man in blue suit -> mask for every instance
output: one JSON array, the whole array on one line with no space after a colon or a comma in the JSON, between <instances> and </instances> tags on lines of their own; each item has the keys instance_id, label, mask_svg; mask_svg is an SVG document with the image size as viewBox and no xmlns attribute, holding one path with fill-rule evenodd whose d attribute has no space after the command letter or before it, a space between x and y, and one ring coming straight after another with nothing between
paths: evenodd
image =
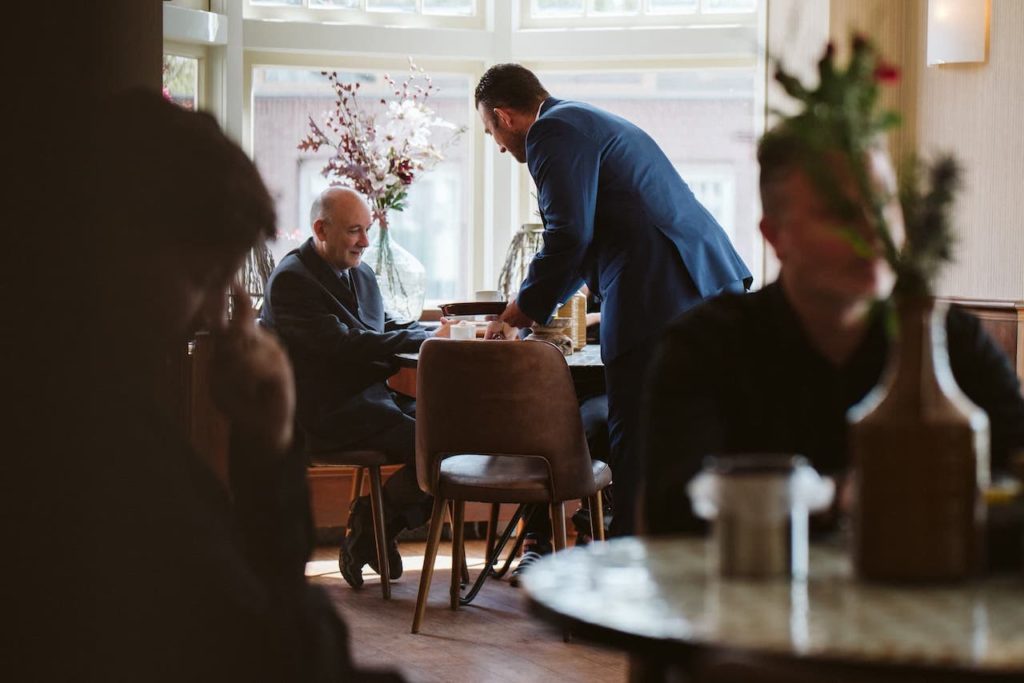
<instances>
[{"instance_id":1,"label":"man in blue suit","mask_svg":"<svg viewBox=\"0 0 1024 683\"><path fill-rule=\"evenodd\" d=\"M373 270L361 258L368 245L372 216L362 197L348 188L332 187L315 199L311 211L312 238L285 256L268 280L261 321L279 334L293 363L297 390L297 417L309 451L339 449L384 451L392 462L407 465L388 478L383 490L391 579L398 578L403 570L395 539L400 530L421 526L429 519L431 500L418 487L415 470L415 402L392 393L384 381L397 370L393 357L396 353L415 352L430 334L416 322L399 323L386 314ZM361 567L366 564L377 570L368 496L354 501L341 551L342 575L355 588L362 584ZM445 324L435 334L447 337L449 327Z\"/></svg>"},{"instance_id":2,"label":"man in blue suit","mask_svg":"<svg viewBox=\"0 0 1024 683\"><path fill-rule=\"evenodd\" d=\"M586 104L552 98L532 72L514 63L490 67L476 87L475 104L485 129L504 152L527 164L538 191L538 202L545 228L543 249L534 258L517 297L487 333L492 337L502 336L502 323L519 328L548 320L557 304L564 301L585 282L602 300L601 347L608 391L611 462L615 480L615 511L611 530L614 535L634 534L639 465L633 455L639 419L643 375L655 342L668 322L701 301L726 291L741 292L750 287L752 276L711 214L700 204L659 147L646 133L626 120Z\"/></svg>"}]
</instances>

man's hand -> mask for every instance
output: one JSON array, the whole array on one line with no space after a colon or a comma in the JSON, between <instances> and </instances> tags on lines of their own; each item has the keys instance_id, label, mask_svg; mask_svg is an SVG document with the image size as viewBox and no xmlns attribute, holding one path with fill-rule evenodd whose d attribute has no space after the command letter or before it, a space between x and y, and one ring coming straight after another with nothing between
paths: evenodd
<instances>
[{"instance_id":1,"label":"man's hand","mask_svg":"<svg viewBox=\"0 0 1024 683\"><path fill-rule=\"evenodd\" d=\"M512 340L517 338L517 329L498 319L489 322L483 337L488 340Z\"/></svg>"},{"instance_id":2,"label":"man's hand","mask_svg":"<svg viewBox=\"0 0 1024 683\"><path fill-rule=\"evenodd\" d=\"M450 338L450 331L453 324L450 320L444 317L440 317L440 326L433 333L433 337Z\"/></svg>"},{"instance_id":3,"label":"man's hand","mask_svg":"<svg viewBox=\"0 0 1024 683\"><path fill-rule=\"evenodd\" d=\"M230 288L235 301L234 314L225 333L217 337L211 375L212 391L214 400L230 421L233 430L247 441L261 445L277 453L284 453L291 444L296 397L292 369L286 353L273 335L255 324L255 316L249 295L234 282Z\"/></svg>"},{"instance_id":4,"label":"man's hand","mask_svg":"<svg viewBox=\"0 0 1024 683\"><path fill-rule=\"evenodd\" d=\"M502 314L495 320L490 322L487 328L485 335L485 339L515 339L517 328L528 327L534 324L534 321L524 314L515 301L509 302Z\"/></svg>"}]
</instances>

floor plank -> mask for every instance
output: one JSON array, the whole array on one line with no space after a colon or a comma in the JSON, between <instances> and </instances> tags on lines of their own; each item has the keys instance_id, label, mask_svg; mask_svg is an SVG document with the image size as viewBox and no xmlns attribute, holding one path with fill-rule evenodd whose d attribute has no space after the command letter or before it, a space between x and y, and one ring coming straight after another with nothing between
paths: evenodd
<instances>
[{"instance_id":1,"label":"floor plank","mask_svg":"<svg viewBox=\"0 0 1024 683\"><path fill-rule=\"evenodd\" d=\"M365 585L358 591L348 586L337 571L337 547L319 547L306 570L312 581L324 587L349 625L354 656L361 665L396 668L416 683L477 683L481 681L512 683L523 681L594 682L627 680L627 657L622 653L582 643L564 643L560 634L528 614L522 593L504 581L488 580L472 605L452 611L447 604L450 575L450 545L442 543L421 634L410 633L424 549L422 541L401 544L404 574L392 587L392 600L382 601L377 576L367 567L364 572ZM473 578L483 565L483 541L467 541L467 558Z\"/></svg>"}]
</instances>

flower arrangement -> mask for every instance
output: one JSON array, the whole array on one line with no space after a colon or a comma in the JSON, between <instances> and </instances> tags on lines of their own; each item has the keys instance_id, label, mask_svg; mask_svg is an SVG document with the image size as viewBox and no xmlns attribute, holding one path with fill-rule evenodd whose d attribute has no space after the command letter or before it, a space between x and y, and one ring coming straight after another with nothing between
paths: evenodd
<instances>
[{"instance_id":1,"label":"flower arrangement","mask_svg":"<svg viewBox=\"0 0 1024 683\"><path fill-rule=\"evenodd\" d=\"M438 117L428 103L429 98L438 91L428 74L409 59L410 72L401 85L385 73L384 80L394 94L394 99L381 98L375 112L363 106L359 99L360 83L343 83L336 72L321 72L329 80L336 97L333 108L327 112L322 125L309 116L309 131L298 145L299 150L315 152L326 146L332 152L321 173L335 184L350 186L366 198L379 228L376 270L378 276L385 274L388 283L405 289L395 270L388 238L388 211L404 211L409 187L418 176L431 168L444 158L444 150L453 144L465 130ZM450 131L446 139L435 142L435 129Z\"/></svg>"},{"instance_id":2,"label":"flower arrangement","mask_svg":"<svg viewBox=\"0 0 1024 683\"><path fill-rule=\"evenodd\" d=\"M851 220L866 213L869 224L875 227L883 245L884 256L897 275L895 296L930 296L935 278L942 265L952 260L953 234L947 218L959 180L960 171L957 163L951 156L941 156L929 165L914 157L904 165L899 192L904 231L894 225L886 209L893 198L892 192L872 181L872 152L878 149L881 134L901 123L898 112L878 109L879 86L898 82L899 69L881 59L872 43L861 35L853 35L851 59L843 70L835 62L835 47L830 43L818 64L819 84L815 90L807 87L778 65L775 78L789 95L804 105L801 111L784 119L782 123L765 136L783 144L793 143L801 148L808 173L840 219ZM841 191L835 168L830 163L838 153L852 174L859 196L868 201L859 203ZM871 251L867 243L856 231L843 231L859 250ZM897 242L900 232L905 232L905 242Z\"/></svg>"}]
</instances>

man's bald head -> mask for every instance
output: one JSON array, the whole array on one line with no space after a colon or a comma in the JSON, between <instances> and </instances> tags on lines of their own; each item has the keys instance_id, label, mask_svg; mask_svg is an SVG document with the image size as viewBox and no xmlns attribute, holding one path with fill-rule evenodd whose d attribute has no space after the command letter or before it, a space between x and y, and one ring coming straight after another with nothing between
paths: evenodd
<instances>
[{"instance_id":1,"label":"man's bald head","mask_svg":"<svg viewBox=\"0 0 1024 683\"><path fill-rule=\"evenodd\" d=\"M311 227L319 219L324 219L336 211L341 211L347 213L360 207L366 208L366 204L362 196L352 189L345 187L329 187L318 195L314 200L311 207L310 222Z\"/></svg>"},{"instance_id":2,"label":"man's bald head","mask_svg":"<svg viewBox=\"0 0 1024 683\"><path fill-rule=\"evenodd\" d=\"M372 223L372 215L363 197L350 188L332 187L321 193L314 201L311 208L311 225L314 236L314 243L318 253L334 268L342 270L357 266L361 263L362 253L369 244L368 234Z\"/></svg>"}]
</instances>

